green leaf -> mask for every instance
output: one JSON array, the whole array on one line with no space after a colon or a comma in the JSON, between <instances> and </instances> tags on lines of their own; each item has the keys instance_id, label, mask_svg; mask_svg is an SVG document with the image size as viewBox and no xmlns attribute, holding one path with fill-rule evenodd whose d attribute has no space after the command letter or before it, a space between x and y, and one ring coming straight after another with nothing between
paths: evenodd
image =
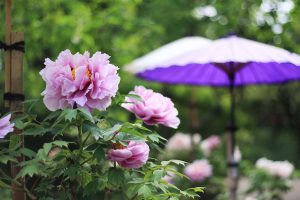
<instances>
[{"instance_id":1,"label":"green leaf","mask_svg":"<svg viewBox=\"0 0 300 200\"><path fill-rule=\"evenodd\" d=\"M59 110L57 111L51 112L51 114L50 114L43 120L44 122L58 117L60 115L61 111Z\"/></svg>"},{"instance_id":2,"label":"green leaf","mask_svg":"<svg viewBox=\"0 0 300 200\"><path fill-rule=\"evenodd\" d=\"M70 177L75 177L78 173L78 168L75 166L71 166L65 170L64 174Z\"/></svg>"},{"instance_id":3,"label":"green leaf","mask_svg":"<svg viewBox=\"0 0 300 200\"><path fill-rule=\"evenodd\" d=\"M19 149L19 152L27 157L31 158L35 156L37 154L35 152L30 149L26 148L23 148Z\"/></svg>"},{"instance_id":4,"label":"green leaf","mask_svg":"<svg viewBox=\"0 0 300 200\"><path fill-rule=\"evenodd\" d=\"M105 139L108 140L110 140L113 136L113 135L121 130L122 126L121 124L115 124L114 126L105 130L101 130L103 134Z\"/></svg>"},{"instance_id":5,"label":"green leaf","mask_svg":"<svg viewBox=\"0 0 300 200\"><path fill-rule=\"evenodd\" d=\"M1 155L0 158L0 163L7 164L9 160L10 161L13 162L17 162L17 159L11 156L7 155Z\"/></svg>"},{"instance_id":6,"label":"green leaf","mask_svg":"<svg viewBox=\"0 0 300 200\"><path fill-rule=\"evenodd\" d=\"M94 123L95 122L93 118L93 117L89 111L83 108L79 108L77 109L85 119L90 121Z\"/></svg>"},{"instance_id":7,"label":"green leaf","mask_svg":"<svg viewBox=\"0 0 300 200\"><path fill-rule=\"evenodd\" d=\"M122 169L116 168L110 168L108 172L108 182L113 185L116 186L120 186L124 181L124 173Z\"/></svg>"},{"instance_id":8,"label":"green leaf","mask_svg":"<svg viewBox=\"0 0 300 200\"><path fill-rule=\"evenodd\" d=\"M88 121L85 121L83 124L83 132L90 132L95 139L96 140L100 139L98 138L103 138L103 131L95 124Z\"/></svg>"},{"instance_id":9,"label":"green leaf","mask_svg":"<svg viewBox=\"0 0 300 200\"><path fill-rule=\"evenodd\" d=\"M10 136L10 139L9 148L11 151L16 149L20 146L21 140L21 139L20 135L14 134Z\"/></svg>"},{"instance_id":10,"label":"green leaf","mask_svg":"<svg viewBox=\"0 0 300 200\"><path fill-rule=\"evenodd\" d=\"M160 136L156 134L151 134L147 136L152 142L158 143L159 141Z\"/></svg>"},{"instance_id":11,"label":"green leaf","mask_svg":"<svg viewBox=\"0 0 300 200\"><path fill-rule=\"evenodd\" d=\"M155 170L153 173L153 179L156 181L160 181L166 174L167 173L163 170Z\"/></svg>"},{"instance_id":12,"label":"green leaf","mask_svg":"<svg viewBox=\"0 0 300 200\"><path fill-rule=\"evenodd\" d=\"M14 123L16 128L21 129L23 129L25 127L24 123L20 120L16 120Z\"/></svg>"},{"instance_id":13,"label":"green leaf","mask_svg":"<svg viewBox=\"0 0 300 200\"><path fill-rule=\"evenodd\" d=\"M168 161L162 161L161 164L162 166L166 166L171 164L172 163L177 164L175 165L180 165L184 166L187 162L179 160L170 160Z\"/></svg>"},{"instance_id":14,"label":"green leaf","mask_svg":"<svg viewBox=\"0 0 300 200\"><path fill-rule=\"evenodd\" d=\"M59 147L68 147L68 145L70 142L63 141L59 140L58 140L51 142L51 143Z\"/></svg>"},{"instance_id":15,"label":"green leaf","mask_svg":"<svg viewBox=\"0 0 300 200\"><path fill-rule=\"evenodd\" d=\"M127 127L122 127L122 129L120 131L124 133L130 134L134 136L138 137L144 140L147 138L146 136L133 128Z\"/></svg>"},{"instance_id":16,"label":"green leaf","mask_svg":"<svg viewBox=\"0 0 300 200\"><path fill-rule=\"evenodd\" d=\"M75 109L68 109L63 112L66 112L65 115L65 121L69 121L70 122L74 120L75 119L76 119L77 114L77 110Z\"/></svg>"},{"instance_id":17,"label":"green leaf","mask_svg":"<svg viewBox=\"0 0 300 200\"><path fill-rule=\"evenodd\" d=\"M94 159L95 157L97 161L103 161L105 158L105 154L104 150L100 145L95 151L93 155Z\"/></svg>"},{"instance_id":18,"label":"green leaf","mask_svg":"<svg viewBox=\"0 0 300 200\"><path fill-rule=\"evenodd\" d=\"M23 166L23 167L19 173L16 177L16 178L28 176L32 177L33 175L37 174L42 175L43 173L41 170L40 172L41 166L39 163L35 162L32 162L28 165Z\"/></svg>"},{"instance_id":19,"label":"green leaf","mask_svg":"<svg viewBox=\"0 0 300 200\"><path fill-rule=\"evenodd\" d=\"M44 128L44 127L39 126L37 127L29 128L24 130L24 135L29 135L33 136L42 135L46 133L47 132L51 131L53 129L48 128Z\"/></svg>"},{"instance_id":20,"label":"green leaf","mask_svg":"<svg viewBox=\"0 0 300 200\"><path fill-rule=\"evenodd\" d=\"M138 195L140 195L144 197L148 197L151 196L152 193L150 189L147 185L143 185L138 191Z\"/></svg>"},{"instance_id":21,"label":"green leaf","mask_svg":"<svg viewBox=\"0 0 300 200\"><path fill-rule=\"evenodd\" d=\"M43 148L45 155L49 155L48 154L52 147L52 144L50 143L45 143L43 146Z\"/></svg>"}]
</instances>

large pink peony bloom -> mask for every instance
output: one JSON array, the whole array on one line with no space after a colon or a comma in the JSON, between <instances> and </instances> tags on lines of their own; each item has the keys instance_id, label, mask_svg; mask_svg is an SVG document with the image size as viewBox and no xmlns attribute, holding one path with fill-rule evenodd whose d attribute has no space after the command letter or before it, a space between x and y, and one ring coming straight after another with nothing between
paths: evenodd
<instances>
[{"instance_id":1,"label":"large pink peony bloom","mask_svg":"<svg viewBox=\"0 0 300 200\"><path fill-rule=\"evenodd\" d=\"M108 150L108 159L109 159L118 163L121 167L126 168L139 168L145 164L147 162L149 154L149 146L144 142L140 142L130 141L128 145L128 146L120 148Z\"/></svg>"},{"instance_id":2,"label":"large pink peony bloom","mask_svg":"<svg viewBox=\"0 0 300 200\"><path fill-rule=\"evenodd\" d=\"M214 135L212 136L211 136L201 142L201 148L205 156L209 156L213 150L217 148L220 144L220 138L218 136Z\"/></svg>"},{"instance_id":3,"label":"large pink peony bloom","mask_svg":"<svg viewBox=\"0 0 300 200\"><path fill-rule=\"evenodd\" d=\"M109 55L97 52L91 57L89 57L89 53L85 52L83 55L79 53L72 55L68 49L59 54L58 58L54 61L47 58L45 61L45 68L40 73L43 79L46 83L46 87L42 94L44 97L44 102L47 108L52 111L59 109L78 107L82 107L90 110L95 108L101 110L105 110L111 103L111 98L115 96L118 89L118 85L120 81L120 78L117 73L118 68L115 66L109 63Z\"/></svg>"},{"instance_id":4,"label":"large pink peony bloom","mask_svg":"<svg viewBox=\"0 0 300 200\"><path fill-rule=\"evenodd\" d=\"M13 131L13 128L14 124L12 123L10 123L11 114L8 115L0 119L0 138L4 138L7 134Z\"/></svg>"},{"instance_id":5,"label":"large pink peony bloom","mask_svg":"<svg viewBox=\"0 0 300 200\"><path fill-rule=\"evenodd\" d=\"M184 172L185 175L190 178L190 180L195 182L198 181L202 181L206 179L212 175L212 167L207 160L195 160L195 161L185 167Z\"/></svg>"},{"instance_id":6,"label":"large pink peony bloom","mask_svg":"<svg viewBox=\"0 0 300 200\"><path fill-rule=\"evenodd\" d=\"M151 125L160 124L164 125L168 127L177 128L180 122L179 118L177 117L178 113L177 109L174 106L173 102L168 98L159 93L157 93L150 89L146 89L145 87L141 86L136 86L134 90L129 93L132 94L139 95L143 102L140 102L134 99L126 97L126 102L130 103L123 103L122 106L128 110L132 112L139 118L143 120L146 124Z\"/></svg>"}]
</instances>

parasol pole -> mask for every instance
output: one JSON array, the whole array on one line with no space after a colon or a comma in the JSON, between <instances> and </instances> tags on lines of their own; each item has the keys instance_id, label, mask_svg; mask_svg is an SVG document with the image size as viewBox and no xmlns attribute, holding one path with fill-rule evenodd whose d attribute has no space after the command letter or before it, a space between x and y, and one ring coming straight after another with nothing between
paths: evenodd
<instances>
[{"instance_id":1,"label":"parasol pole","mask_svg":"<svg viewBox=\"0 0 300 200\"><path fill-rule=\"evenodd\" d=\"M228 173L227 171L228 176L229 194L230 200L235 200L237 199L236 195L237 191L238 173L238 164L235 160L234 157L235 143L236 145L235 135L236 129L237 129L235 125L235 97L234 88L235 74L233 73L228 74L228 75L230 82L229 90L230 92L230 118L229 125L227 128L228 132L227 133L227 155Z\"/></svg>"}]
</instances>

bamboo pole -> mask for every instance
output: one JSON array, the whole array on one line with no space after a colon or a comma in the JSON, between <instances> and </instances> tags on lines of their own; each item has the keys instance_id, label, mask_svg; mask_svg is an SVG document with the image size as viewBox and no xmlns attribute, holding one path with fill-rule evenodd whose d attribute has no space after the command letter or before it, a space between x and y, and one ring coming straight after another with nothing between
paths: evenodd
<instances>
[{"instance_id":1,"label":"bamboo pole","mask_svg":"<svg viewBox=\"0 0 300 200\"><path fill-rule=\"evenodd\" d=\"M23 52L9 49L5 50L5 94L9 94L10 98L5 98L4 103L5 108L9 110L14 112L12 118L16 118L23 113L23 98L13 98L18 95L21 96L23 95ZM24 41L24 33L11 33L11 12L12 0L6 0L5 9L6 14L5 23L5 41L6 45L10 45L17 42ZM12 183L12 200L25 200L24 183L23 178L18 180L22 185L17 185L14 183ZM12 177L16 177L16 175L20 172L21 168L18 164L24 160L23 156L17 157L18 163L11 163L11 171ZM12 136L17 138L21 146L24 146L24 140L22 132L16 128Z\"/></svg>"},{"instance_id":2,"label":"bamboo pole","mask_svg":"<svg viewBox=\"0 0 300 200\"><path fill-rule=\"evenodd\" d=\"M11 74L10 80L11 82L10 89L11 94L14 94L23 95L23 52L14 50L12 50L11 53ZM23 100L21 99L15 99L10 101L10 111L14 111L13 118L15 118L23 114ZM24 180L22 179L17 180L22 184L21 186L15 185L13 183L13 188L17 188L18 189L13 189L12 194L12 199L15 200L23 200L25 199L24 184ZM12 163L11 168L11 172L13 177L16 177L19 172L20 172L21 168L18 164L24 161L24 158L25 157L21 156L17 158L18 162L19 163ZM12 32L11 35L12 43L21 42L19 41L24 41L24 33L18 32ZM13 134L18 136L18 142L19 140L20 145L24 147L24 137L23 133L15 128L15 130Z\"/></svg>"},{"instance_id":3,"label":"bamboo pole","mask_svg":"<svg viewBox=\"0 0 300 200\"><path fill-rule=\"evenodd\" d=\"M11 43L11 0L6 0L5 9L5 43L8 45L12 44ZM10 76L11 78L11 51L6 51L5 54L5 93L10 92L11 81ZM4 104L5 108L9 108L9 101L5 100L4 99Z\"/></svg>"}]
</instances>

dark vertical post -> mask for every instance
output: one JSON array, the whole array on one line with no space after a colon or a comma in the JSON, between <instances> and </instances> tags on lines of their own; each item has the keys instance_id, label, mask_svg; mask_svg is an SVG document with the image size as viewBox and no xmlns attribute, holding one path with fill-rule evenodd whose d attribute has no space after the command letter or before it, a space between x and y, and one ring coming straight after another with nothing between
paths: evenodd
<instances>
[{"instance_id":1,"label":"dark vertical post","mask_svg":"<svg viewBox=\"0 0 300 200\"><path fill-rule=\"evenodd\" d=\"M235 142L236 144L235 137L235 133L236 129L235 122L235 101L234 86L234 82L235 76L234 78L234 73L230 74L229 73L230 87L229 85L230 95L230 118L229 125L227 129L228 130L227 135L227 152L228 176L228 180L229 190L230 200L236 200L237 185L238 179L238 165L234 158Z\"/></svg>"}]
</instances>

